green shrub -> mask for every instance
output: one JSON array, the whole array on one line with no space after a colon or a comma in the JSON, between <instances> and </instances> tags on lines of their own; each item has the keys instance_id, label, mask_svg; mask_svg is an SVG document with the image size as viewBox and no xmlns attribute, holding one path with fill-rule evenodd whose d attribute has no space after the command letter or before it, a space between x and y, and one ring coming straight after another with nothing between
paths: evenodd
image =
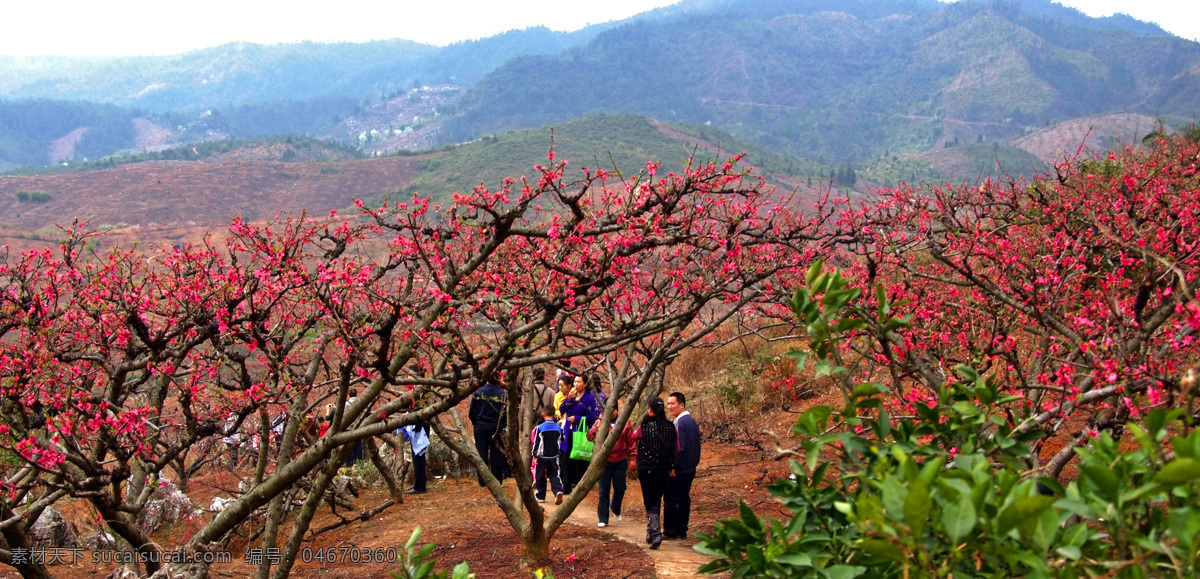
<instances>
[{"instance_id":1,"label":"green shrub","mask_svg":"<svg viewBox=\"0 0 1200 579\"><path fill-rule=\"evenodd\" d=\"M19 202L48 203L52 198L51 194L45 191L37 191L19 190L15 194Z\"/></svg>"},{"instance_id":2,"label":"green shrub","mask_svg":"<svg viewBox=\"0 0 1200 579\"><path fill-rule=\"evenodd\" d=\"M743 356L735 356L726 364L726 368L719 374L714 382L714 388L723 413L729 413L730 408L743 419L757 396L759 388L757 379L765 365L763 359L749 359Z\"/></svg>"},{"instance_id":3,"label":"green shrub","mask_svg":"<svg viewBox=\"0 0 1200 579\"><path fill-rule=\"evenodd\" d=\"M845 407L814 406L802 414L792 429L802 440L804 462L791 460L793 476L768 487L793 515L789 520L762 520L743 502L739 519L718 522L711 535L701 534L697 550L718 558L700 569L704 573L732 571L734 577L749 576L834 578L869 577L1200 577L1200 439L1183 410L1153 409L1142 424L1127 425L1139 448L1125 451L1107 432L1092 441L1090 449L1080 449L1080 476L1064 488L1056 480L1031 477L1017 459L1030 455L1027 442L1041 435L1020 430L1022 405L972 368L961 365L931 405L917 403L916 417L893 418L882 408L883 384L861 383L845 394ZM811 338L808 352L791 353L800 365L815 357L818 374L843 374L846 370L830 363L838 343L867 324L844 313L847 305L859 296L837 272L821 273L819 262L810 271L806 287L797 291L791 307ZM889 306L881 299L878 324L899 331L909 322L889 317Z\"/></svg>"},{"instance_id":4,"label":"green shrub","mask_svg":"<svg viewBox=\"0 0 1200 579\"><path fill-rule=\"evenodd\" d=\"M51 194L45 191L38 191L18 190L15 194L18 201L22 203L26 202L41 203L46 203L50 201L52 197Z\"/></svg>"}]
</instances>

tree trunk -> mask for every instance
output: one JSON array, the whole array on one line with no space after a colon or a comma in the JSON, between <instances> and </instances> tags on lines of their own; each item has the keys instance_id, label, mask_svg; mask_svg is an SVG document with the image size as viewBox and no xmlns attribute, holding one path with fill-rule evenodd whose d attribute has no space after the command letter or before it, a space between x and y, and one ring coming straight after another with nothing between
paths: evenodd
<instances>
[{"instance_id":1,"label":"tree trunk","mask_svg":"<svg viewBox=\"0 0 1200 579\"><path fill-rule=\"evenodd\" d=\"M270 443L270 427L269 422L270 418L266 407L262 405L259 409L260 432L259 437L258 454L256 465L255 473L252 486L257 487L263 482L266 470L268 459L268 454Z\"/></svg>"},{"instance_id":2,"label":"tree trunk","mask_svg":"<svg viewBox=\"0 0 1200 579\"><path fill-rule=\"evenodd\" d=\"M549 550L550 536L546 533L543 525L530 525L527 533L518 533L521 542L520 557L520 564L522 568L536 568L549 560Z\"/></svg>"},{"instance_id":3,"label":"tree trunk","mask_svg":"<svg viewBox=\"0 0 1200 579\"><path fill-rule=\"evenodd\" d=\"M11 556L11 549L22 548L31 554L33 550L33 545L26 531L28 526L19 524L4 528L1 533L8 550L0 551L0 563L14 567L20 573L23 578L46 579L52 579L53 577L42 563L35 562L32 556L25 557L23 563L13 564ZM13 516L13 512L0 503L0 514L6 520ZM34 522L30 521L28 527Z\"/></svg>"},{"instance_id":4,"label":"tree trunk","mask_svg":"<svg viewBox=\"0 0 1200 579\"><path fill-rule=\"evenodd\" d=\"M330 458L323 466L295 520L288 540L285 545L282 561L275 569L272 575L272 579L282 579L288 576L300 553L300 545L304 535L308 530L316 511L322 501L322 497L334 477L349 449L343 448L333 452Z\"/></svg>"},{"instance_id":5,"label":"tree trunk","mask_svg":"<svg viewBox=\"0 0 1200 579\"><path fill-rule=\"evenodd\" d=\"M284 468L290 463L293 453L296 439L300 430L307 402L306 392L301 391L295 398L289 408L286 423L280 444L279 456L277 462L278 468ZM269 503L262 540L262 548L268 549L277 548L277 535L279 526L286 513L284 502L287 492L276 495ZM270 576L271 562L269 558L265 558L258 568L256 574L256 579L266 579ZM266 448L270 448L269 443Z\"/></svg>"},{"instance_id":6,"label":"tree trunk","mask_svg":"<svg viewBox=\"0 0 1200 579\"><path fill-rule=\"evenodd\" d=\"M393 501L397 504L403 504L404 496L404 491L402 487L404 483L403 477L398 480L391 468L383 459L380 454L379 447L372 438L363 439L363 444L370 460L384 480ZM401 476L403 476L405 471L401 468Z\"/></svg>"},{"instance_id":7,"label":"tree trunk","mask_svg":"<svg viewBox=\"0 0 1200 579\"><path fill-rule=\"evenodd\" d=\"M152 575L159 570L161 555L151 555L162 552L158 546L137 524L132 518L121 512L111 496L103 495L90 500L91 504L95 507L108 527L119 537L127 542L135 550L139 553L143 553L147 558L145 565L146 575Z\"/></svg>"}]
</instances>

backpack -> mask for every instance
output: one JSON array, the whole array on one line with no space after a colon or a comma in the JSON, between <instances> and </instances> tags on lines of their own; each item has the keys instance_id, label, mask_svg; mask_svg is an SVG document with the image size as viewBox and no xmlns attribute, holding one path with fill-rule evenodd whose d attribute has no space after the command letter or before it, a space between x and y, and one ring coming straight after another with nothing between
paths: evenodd
<instances>
[{"instance_id":1,"label":"backpack","mask_svg":"<svg viewBox=\"0 0 1200 579\"><path fill-rule=\"evenodd\" d=\"M547 384L535 382L533 385L534 394L536 398L535 413L536 418L541 418L543 411L548 409L552 413L556 410L553 406L553 395L549 396L551 401L547 402L546 394L551 391Z\"/></svg>"}]
</instances>

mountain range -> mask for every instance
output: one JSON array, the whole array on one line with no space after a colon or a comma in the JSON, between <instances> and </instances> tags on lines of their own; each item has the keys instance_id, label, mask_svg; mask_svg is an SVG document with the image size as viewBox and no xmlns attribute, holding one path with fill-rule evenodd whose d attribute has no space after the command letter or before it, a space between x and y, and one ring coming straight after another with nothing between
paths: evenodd
<instances>
[{"instance_id":1,"label":"mountain range","mask_svg":"<svg viewBox=\"0 0 1200 579\"><path fill-rule=\"evenodd\" d=\"M1047 157L1029 153L1020 140L1059 124L1114 114L1137 115L1137 122L1102 138L1135 141L1159 118L1170 127L1190 121L1200 109L1200 44L1171 36L1159 27L1121 15L1096 19L1046 0L964 0L949 5L933 0L692 0L627 19L563 34L536 27L440 48L401 40L364 43L259 45L239 43L171 56L114 58L0 57L0 169L100 159L222 139L291 134L336 140L373 155L401 149L430 149L603 113L633 114L676 126L710 126L745 142L823 167L852 164L883 179L973 174L1003 160L1023 171L1034 171Z\"/></svg>"}]
</instances>

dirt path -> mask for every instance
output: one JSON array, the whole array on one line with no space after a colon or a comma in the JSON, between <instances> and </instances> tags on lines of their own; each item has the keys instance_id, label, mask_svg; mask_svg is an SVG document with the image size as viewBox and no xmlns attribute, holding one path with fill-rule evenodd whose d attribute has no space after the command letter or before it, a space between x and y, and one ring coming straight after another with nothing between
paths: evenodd
<instances>
[{"instance_id":1,"label":"dirt path","mask_svg":"<svg viewBox=\"0 0 1200 579\"><path fill-rule=\"evenodd\" d=\"M646 526L645 511L641 504L640 487L635 483L630 483L625 498L624 520L619 522L615 516L610 517L609 526L600 530L641 548L654 560L656 576L660 578L690 578L698 576L697 569L712 559L697 552L692 548L696 543L695 537L690 536L684 540L664 541L658 550L651 550L645 542ZM594 488L567 520L568 523L596 529L597 519L597 492Z\"/></svg>"}]
</instances>

